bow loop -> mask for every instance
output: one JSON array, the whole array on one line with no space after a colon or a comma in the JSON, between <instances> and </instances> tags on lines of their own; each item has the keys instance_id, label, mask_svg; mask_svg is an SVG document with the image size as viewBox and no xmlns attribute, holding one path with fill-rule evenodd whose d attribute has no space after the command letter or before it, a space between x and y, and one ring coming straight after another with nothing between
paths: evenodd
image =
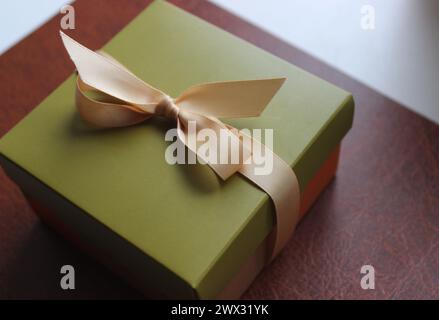
<instances>
[{"instance_id":1,"label":"bow loop","mask_svg":"<svg viewBox=\"0 0 439 320\"><path fill-rule=\"evenodd\" d=\"M159 90L147 84L114 60L106 55L99 54L85 47L60 31L61 36L66 49L70 57L74 63L83 82L93 88L113 97L124 101L128 104L141 106L150 113L154 111L148 108L157 103L165 97L165 94Z\"/></svg>"},{"instance_id":2,"label":"bow loop","mask_svg":"<svg viewBox=\"0 0 439 320\"><path fill-rule=\"evenodd\" d=\"M75 97L78 110L82 118L87 122L97 127L105 128L118 127L123 127L129 125L133 125L144 121L151 117L152 114L134 106L128 104L111 96L96 90L83 82L80 76L79 78L78 76ZM86 93L93 93L93 97L89 94Z\"/></svg>"}]
</instances>

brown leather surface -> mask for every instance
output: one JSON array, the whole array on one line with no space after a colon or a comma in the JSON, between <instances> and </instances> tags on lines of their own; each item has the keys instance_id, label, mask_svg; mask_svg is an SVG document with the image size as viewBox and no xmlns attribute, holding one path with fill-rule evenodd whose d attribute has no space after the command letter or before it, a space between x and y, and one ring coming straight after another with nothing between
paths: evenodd
<instances>
[{"instance_id":1,"label":"brown leather surface","mask_svg":"<svg viewBox=\"0 0 439 320\"><path fill-rule=\"evenodd\" d=\"M342 298L363 299L398 298L402 299L439 298L439 126L417 115L382 95L283 42L205 1L195 0L188 1L174 0L181 7L353 93L356 103L354 127L343 142L338 175L301 223L286 249L256 280L244 296L245 299L338 299ZM116 277L53 233L38 220L15 185L0 170L0 298L140 298L138 294ZM69 62L58 36L59 17L55 17L0 57L0 137L9 130L73 71L73 65ZM110 0L77 0L75 4L77 29L70 34L92 48L99 48L146 6L151 1L135 0L128 1ZM64 263L76 266L76 291L64 291L59 288L60 268ZM360 269L365 263L375 266L376 278L375 290L363 290L360 286Z\"/></svg>"}]
</instances>

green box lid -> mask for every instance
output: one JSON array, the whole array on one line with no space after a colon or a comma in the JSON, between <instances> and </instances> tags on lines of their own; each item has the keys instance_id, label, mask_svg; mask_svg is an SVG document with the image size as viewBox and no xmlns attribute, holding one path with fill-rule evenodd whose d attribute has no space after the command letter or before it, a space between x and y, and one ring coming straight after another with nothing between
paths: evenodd
<instances>
[{"instance_id":1,"label":"green box lid","mask_svg":"<svg viewBox=\"0 0 439 320\"><path fill-rule=\"evenodd\" d=\"M273 228L273 209L268 196L240 175L236 175L222 183L206 165L168 165L164 157L169 142L164 141L165 132L174 125L162 119L154 119L132 127L98 131L88 128L79 117L74 105L75 76L73 74L0 141L0 153L44 183L179 277L201 297L207 298L214 297ZM274 128L274 151L295 169L301 187L305 186L332 150L336 147L352 125L353 101L350 94L222 30L167 3L159 1L152 4L103 48L142 79L172 96L176 96L186 88L197 83L218 81L287 76L287 80L261 117L226 121L238 128Z\"/></svg>"}]
</instances>

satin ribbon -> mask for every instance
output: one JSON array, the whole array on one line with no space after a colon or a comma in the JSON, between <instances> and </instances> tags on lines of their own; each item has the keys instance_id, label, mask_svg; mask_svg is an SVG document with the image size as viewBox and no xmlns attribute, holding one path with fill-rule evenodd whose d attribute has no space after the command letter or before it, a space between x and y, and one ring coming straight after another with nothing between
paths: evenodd
<instances>
[{"instance_id":1,"label":"satin ribbon","mask_svg":"<svg viewBox=\"0 0 439 320\"><path fill-rule=\"evenodd\" d=\"M212 168L223 181L238 172L253 182L270 196L274 204L276 215L275 227L269 238L269 251L267 257L270 262L286 244L298 221L300 194L298 181L291 167L266 146L236 129L221 122L218 118L258 117L286 79L283 78L220 82L199 84L186 89L179 97L173 99L166 94L141 80L114 59L104 53L91 51L60 31L63 43L78 71L76 94L76 105L82 118L87 122L99 127L122 127L140 123L154 116L163 116L176 121L178 137L186 146ZM232 142L229 147L235 143L239 145L241 152L239 163L223 164L213 163L197 151L197 146L189 142L196 141L195 133L187 129L190 121L196 121L197 132L207 127L218 134L222 130ZM267 154L273 155L273 171L268 175L255 175L256 164L251 160L252 148L256 144ZM89 90L101 95L104 99L95 99L85 94ZM232 151L219 148L218 155L225 151L230 155Z\"/></svg>"}]
</instances>

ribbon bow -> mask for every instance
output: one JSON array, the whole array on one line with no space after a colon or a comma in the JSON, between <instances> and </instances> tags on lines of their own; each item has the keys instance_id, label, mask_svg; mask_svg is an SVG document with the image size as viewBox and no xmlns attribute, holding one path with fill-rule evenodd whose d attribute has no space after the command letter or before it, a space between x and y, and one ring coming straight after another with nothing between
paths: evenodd
<instances>
[{"instance_id":1,"label":"ribbon bow","mask_svg":"<svg viewBox=\"0 0 439 320\"><path fill-rule=\"evenodd\" d=\"M258 117L286 79L284 78L206 83L193 86L184 91L178 98L173 99L163 92L144 82L107 54L92 51L82 45L60 31L64 45L76 67L79 74L77 81L76 98L76 105L83 119L90 123L99 127L122 127L142 122L153 116L162 116L176 120L178 137L186 146L206 163L224 180L238 171L267 193L273 201L276 213L276 227L270 235L269 261L275 257L284 246L293 231L298 220L300 195L298 181L292 169L269 148L234 128L221 122L218 118ZM191 121L195 121L198 131L205 128L211 129L218 133L226 133L227 138L239 145L242 152L238 163L221 164L212 162L197 151L197 147L188 141L196 141L187 126ZM256 164L251 161L252 145L262 148L265 155L273 154L273 171L268 175L255 175ZM112 102L98 101L86 95L86 91L94 91L111 98ZM227 152L231 151L218 149L218 153Z\"/></svg>"}]
</instances>

